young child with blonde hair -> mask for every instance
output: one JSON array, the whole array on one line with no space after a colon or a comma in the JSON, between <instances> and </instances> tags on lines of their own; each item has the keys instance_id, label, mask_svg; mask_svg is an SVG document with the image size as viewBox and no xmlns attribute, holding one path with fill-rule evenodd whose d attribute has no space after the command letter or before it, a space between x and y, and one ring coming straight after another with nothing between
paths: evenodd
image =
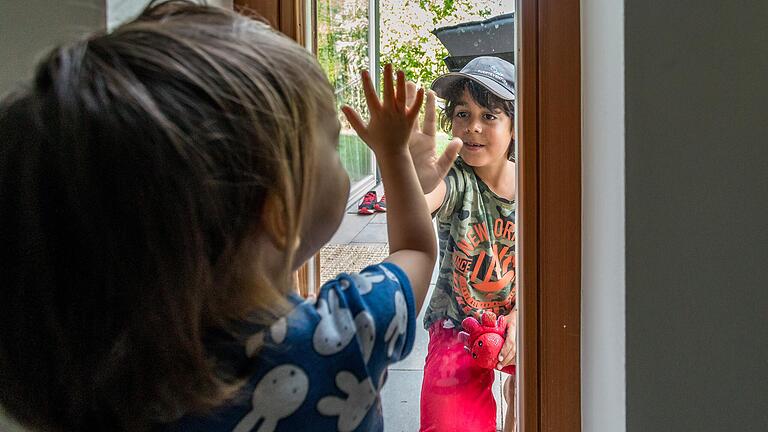
<instances>
[{"instance_id":1,"label":"young child with blonde hair","mask_svg":"<svg viewBox=\"0 0 768 432\"><path fill-rule=\"evenodd\" d=\"M326 282L313 302L295 296L291 274L328 241L341 222L350 186L337 151L339 126L331 87L315 59L302 47L262 23L225 10L179 1L154 4L139 17L107 34L96 34L53 50L38 66L33 82L0 103L0 240L6 253L0 275L0 402L7 413L34 430L89 431L181 430L186 431L382 431L379 391L385 383L387 366L407 356L414 342L415 317L424 299L436 254L435 239L406 141L421 104L422 93L407 107L402 72L394 83L391 67L384 67L383 99L376 97L369 75L363 74L371 121L365 124L351 108L343 109L376 155L387 185L390 253L386 261Z\"/></svg>"}]
</instances>

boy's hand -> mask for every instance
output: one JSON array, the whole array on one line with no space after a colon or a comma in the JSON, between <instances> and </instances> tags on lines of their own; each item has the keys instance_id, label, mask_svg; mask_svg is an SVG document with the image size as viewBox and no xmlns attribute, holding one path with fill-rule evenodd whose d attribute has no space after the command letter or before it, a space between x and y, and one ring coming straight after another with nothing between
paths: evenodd
<instances>
[{"instance_id":1,"label":"boy's hand","mask_svg":"<svg viewBox=\"0 0 768 432\"><path fill-rule=\"evenodd\" d=\"M507 325L508 324L506 336L504 344L499 354L499 361L495 369L500 370L509 365L516 364L516 331L517 311L514 310L506 316Z\"/></svg>"},{"instance_id":2,"label":"boy's hand","mask_svg":"<svg viewBox=\"0 0 768 432\"><path fill-rule=\"evenodd\" d=\"M384 157L388 154L394 154L406 151L409 133L416 122L423 99L423 89L417 92L411 105L406 107L406 91L404 72L397 71L397 84L395 89L392 74L392 66L388 63L384 66L383 79L383 97L380 102L375 90L368 71L362 71L362 80L363 88L370 114L370 120L367 127L357 112L349 106L342 106L342 110L350 124L360 137L374 152L379 157Z\"/></svg>"},{"instance_id":3,"label":"boy's hand","mask_svg":"<svg viewBox=\"0 0 768 432\"><path fill-rule=\"evenodd\" d=\"M418 122L414 122L409 139L409 148L423 193L427 194L433 191L448 172L463 145L461 139L455 137L450 141L443 154L438 159L436 149L435 93L430 90L427 94L423 125L419 129ZM406 83L407 107L413 106L421 89L417 91L415 83L410 82Z\"/></svg>"}]
</instances>

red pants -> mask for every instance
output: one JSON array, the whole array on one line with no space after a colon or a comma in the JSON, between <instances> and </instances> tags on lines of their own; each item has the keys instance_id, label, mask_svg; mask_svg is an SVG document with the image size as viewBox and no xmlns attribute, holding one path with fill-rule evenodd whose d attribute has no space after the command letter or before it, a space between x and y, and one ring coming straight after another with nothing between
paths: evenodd
<instances>
[{"instance_id":1,"label":"red pants","mask_svg":"<svg viewBox=\"0 0 768 432\"><path fill-rule=\"evenodd\" d=\"M423 377L421 395L420 432L496 432L496 402L493 396L492 387L494 380L494 370L476 367L458 336L460 328L443 328L443 321L438 321L429 328L429 342Z\"/></svg>"}]
</instances>

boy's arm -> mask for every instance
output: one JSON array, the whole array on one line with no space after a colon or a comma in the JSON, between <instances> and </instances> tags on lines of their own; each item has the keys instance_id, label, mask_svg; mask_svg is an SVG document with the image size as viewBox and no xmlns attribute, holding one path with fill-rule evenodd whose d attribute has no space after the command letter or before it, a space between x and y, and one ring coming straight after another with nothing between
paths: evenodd
<instances>
[{"instance_id":1,"label":"boy's arm","mask_svg":"<svg viewBox=\"0 0 768 432\"><path fill-rule=\"evenodd\" d=\"M436 108L435 93L431 90L427 92L424 119L421 129L415 121L409 139L409 148L420 183L425 196L430 214L434 213L443 203L446 191L446 186L443 180L450 169L461 148L462 141L455 137L450 141L442 155L438 157L436 153ZM406 86L407 102L409 107L416 98L417 88L414 83L408 82Z\"/></svg>"},{"instance_id":2,"label":"boy's arm","mask_svg":"<svg viewBox=\"0 0 768 432\"><path fill-rule=\"evenodd\" d=\"M406 106L404 73L398 72L397 89L394 89L391 65L385 65L383 77L383 100L379 101L368 73L364 71L362 75L363 87L371 118L367 126L351 107L342 107L343 111L352 126L375 153L382 175L387 197L387 220L390 255L386 260L399 266L409 278L414 294L417 313L425 299L436 257L436 241L427 207L408 147L408 137L413 125L416 121L423 97L423 91L417 92L413 104Z\"/></svg>"},{"instance_id":3,"label":"boy's arm","mask_svg":"<svg viewBox=\"0 0 768 432\"><path fill-rule=\"evenodd\" d=\"M445 181L441 181L433 191L425 195L425 198L430 214L434 214L442 205L445 200L445 196L447 191L447 187Z\"/></svg>"}]
</instances>

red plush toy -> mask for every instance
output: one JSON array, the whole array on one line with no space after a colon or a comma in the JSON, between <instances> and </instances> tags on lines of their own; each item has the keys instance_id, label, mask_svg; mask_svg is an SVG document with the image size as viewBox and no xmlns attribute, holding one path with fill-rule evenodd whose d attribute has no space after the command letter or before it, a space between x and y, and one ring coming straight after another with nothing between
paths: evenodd
<instances>
[{"instance_id":1,"label":"red plush toy","mask_svg":"<svg viewBox=\"0 0 768 432\"><path fill-rule=\"evenodd\" d=\"M464 341L465 347L472 356L476 364L483 368L495 369L498 362L498 357L504 343L507 327L507 323L503 315L498 317L492 312L484 312L479 322L475 317L467 317L462 322L462 326L465 331L460 332L460 336ZM514 374L516 369L516 365L508 365L501 370L502 372Z\"/></svg>"}]
</instances>

